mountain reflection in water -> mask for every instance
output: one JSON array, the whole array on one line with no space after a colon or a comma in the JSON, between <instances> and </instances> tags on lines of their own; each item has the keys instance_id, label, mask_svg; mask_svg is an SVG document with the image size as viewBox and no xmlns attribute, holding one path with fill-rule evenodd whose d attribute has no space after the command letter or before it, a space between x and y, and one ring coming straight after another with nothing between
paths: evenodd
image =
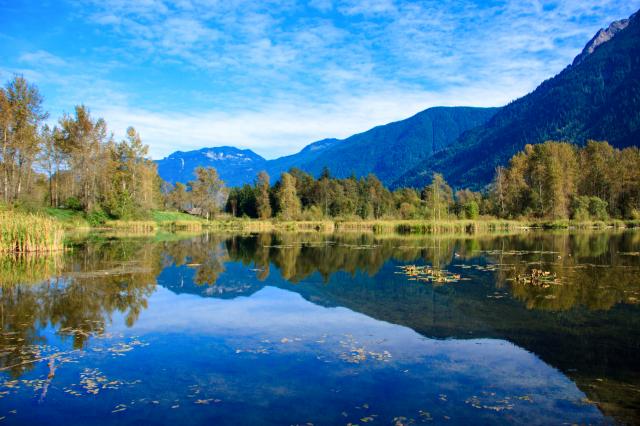
<instances>
[{"instance_id":1,"label":"mountain reflection in water","mask_svg":"<svg viewBox=\"0 0 640 426\"><path fill-rule=\"evenodd\" d=\"M52 257L0 257L1 308L0 363L4 383L0 389L0 414L6 421L77 424L121 422L127 424L143 420L160 424L192 422L291 424L446 421L463 424L474 418L489 422L636 422L640 413L640 366L636 358L640 344L640 232L556 233L547 232L467 238L303 234L205 235L167 241L146 238L118 239L95 238L78 241L73 251ZM406 274L403 265L428 265L427 271L447 271L453 282L422 281ZM533 285L522 280L535 268L555 278L549 284Z\"/></svg>"}]
</instances>

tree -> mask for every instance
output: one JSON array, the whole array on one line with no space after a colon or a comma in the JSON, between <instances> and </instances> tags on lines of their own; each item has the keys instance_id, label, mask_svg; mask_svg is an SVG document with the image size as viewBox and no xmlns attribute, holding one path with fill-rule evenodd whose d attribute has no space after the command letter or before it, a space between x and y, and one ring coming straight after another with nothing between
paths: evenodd
<instances>
[{"instance_id":1,"label":"tree","mask_svg":"<svg viewBox=\"0 0 640 426\"><path fill-rule=\"evenodd\" d=\"M296 190L296 179L290 174L285 172L281 174L280 187L277 193L277 199L279 207L279 214L282 219L287 220L294 220L298 218L301 212L301 203Z\"/></svg>"},{"instance_id":2,"label":"tree","mask_svg":"<svg viewBox=\"0 0 640 426\"><path fill-rule=\"evenodd\" d=\"M211 167L199 167L195 169L196 179L188 183L191 189L191 195L193 206L199 210L199 214L207 219L217 212L226 199L226 193L223 182L219 177L217 171Z\"/></svg>"},{"instance_id":3,"label":"tree","mask_svg":"<svg viewBox=\"0 0 640 426\"><path fill-rule=\"evenodd\" d=\"M48 125L45 125L40 135L41 143L40 154L38 160L43 170L47 173L48 181L49 205L52 207L58 207L59 201L58 181L60 180L60 173L63 160L63 155L57 143L58 139L56 135L59 129L55 128L51 129Z\"/></svg>"},{"instance_id":4,"label":"tree","mask_svg":"<svg viewBox=\"0 0 640 426\"><path fill-rule=\"evenodd\" d=\"M169 194L169 199L170 205L174 208L179 211L186 211L189 207L190 199L190 195L187 191L187 187L183 183L177 182L172 190Z\"/></svg>"},{"instance_id":5,"label":"tree","mask_svg":"<svg viewBox=\"0 0 640 426\"><path fill-rule=\"evenodd\" d=\"M29 187L33 173L32 167L40 150L39 137L38 132L40 123L49 116L42 109L42 98L37 87L28 83L22 76L15 76L0 92L0 132L2 139L0 146L0 166L3 180L2 189L4 202L12 202L17 200L22 194L25 187Z\"/></svg>"},{"instance_id":6,"label":"tree","mask_svg":"<svg viewBox=\"0 0 640 426\"><path fill-rule=\"evenodd\" d=\"M261 171L258 175L255 191L256 193L256 208L257 214L260 219L267 219L271 217L272 213L269 190L270 188L270 178L266 171Z\"/></svg>"},{"instance_id":7,"label":"tree","mask_svg":"<svg viewBox=\"0 0 640 426\"><path fill-rule=\"evenodd\" d=\"M155 163L148 158L148 146L143 144L139 135L133 127L128 127L126 139L117 144L107 144L110 155L109 174L110 184L105 193L105 206L114 217L122 218L141 217L155 206L156 178L157 172Z\"/></svg>"},{"instance_id":8,"label":"tree","mask_svg":"<svg viewBox=\"0 0 640 426\"><path fill-rule=\"evenodd\" d=\"M423 198L426 202L428 210L432 219L440 221L444 217L448 217L449 208L453 201L453 197L452 190L446 182L441 174L435 173L433 176L432 183L423 189Z\"/></svg>"},{"instance_id":9,"label":"tree","mask_svg":"<svg viewBox=\"0 0 640 426\"><path fill-rule=\"evenodd\" d=\"M70 170L73 175L73 184L85 211L91 211L99 200L99 195L103 193L104 185L108 185L105 178L105 166L108 164L106 160L107 154L105 148L108 141L106 124L103 119L94 120L91 116L89 110L83 105L75 107L75 116L64 115L59 122L61 130L59 143L63 152L69 156Z\"/></svg>"}]
</instances>

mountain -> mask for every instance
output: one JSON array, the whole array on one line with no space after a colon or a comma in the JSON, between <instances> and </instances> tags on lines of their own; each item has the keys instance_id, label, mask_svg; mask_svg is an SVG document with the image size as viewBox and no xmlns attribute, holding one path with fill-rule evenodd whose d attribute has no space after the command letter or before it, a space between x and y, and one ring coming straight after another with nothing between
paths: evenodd
<instances>
[{"instance_id":1,"label":"mountain","mask_svg":"<svg viewBox=\"0 0 640 426\"><path fill-rule=\"evenodd\" d=\"M486 123L464 133L456 142L446 149L435 154L407 172L392 185L421 187L429 182L434 171L442 173L450 184L456 187L468 186L478 188L490 183L497 165L505 165L512 156L526 145L552 140L566 141L582 145L589 139L604 140L619 148L640 144L640 16L638 12L628 19L612 23L609 28L600 30L574 62L556 76L544 82L531 93L505 106Z\"/></svg>"},{"instance_id":2,"label":"mountain","mask_svg":"<svg viewBox=\"0 0 640 426\"><path fill-rule=\"evenodd\" d=\"M283 172L288 170L293 167L299 167L304 164L309 164L316 160L321 154L336 145L342 142L342 140L331 138L314 142L306 146L299 152L295 154L278 158L268 162L267 171L270 175L276 178Z\"/></svg>"},{"instance_id":3,"label":"mountain","mask_svg":"<svg viewBox=\"0 0 640 426\"><path fill-rule=\"evenodd\" d=\"M294 166L318 177L324 167L328 167L332 175L338 177L347 177L353 174L358 177L373 173L385 184L391 184L405 172L431 155L444 149L456 140L463 132L486 122L497 112L495 108L449 107L435 107L423 111L407 119L380 126L342 140L330 139L310 144L297 154L270 161L267 170L274 177Z\"/></svg>"},{"instance_id":4,"label":"mountain","mask_svg":"<svg viewBox=\"0 0 640 426\"><path fill-rule=\"evenodd\" d=\"M494 108L448 107L437 107L425 110L407 119L380 126L342 140L336 139L325 139L309 144L298 153L268 161L249 150L239 150L231 147L205 148L197 151L177 152L164 159L157 161L160 176L170 182L186 182L193 178L193 170L199 166L211 166L216 168L228 187L253 182L259 171L266 170L275 182L281 173L295 167L317 176L326 166L335 177L347 177L353 174L359 177L374 172L386 185L390 184L408 170L433 154L449 146L465 131L484 123L492 117L498 109Z\"/></svg>"},{"instance_id":5,"label":"mountain","mask_svg":"<svg viewBox=\"0 0 640 426\"><path fill-rule=\"evenodd\" d=\"M178 151L161 160L156 161L160 177L166 181L172 183L180 182L185 183L195 177L195 169L200 166L205 167L214 167L227 185L234 186L253 180L259 171L265 169L267 160L250 150L243 150L232 147L225 146L213 148L204 148L199 150L186 152Z\"/></svg>"}]
</instances>

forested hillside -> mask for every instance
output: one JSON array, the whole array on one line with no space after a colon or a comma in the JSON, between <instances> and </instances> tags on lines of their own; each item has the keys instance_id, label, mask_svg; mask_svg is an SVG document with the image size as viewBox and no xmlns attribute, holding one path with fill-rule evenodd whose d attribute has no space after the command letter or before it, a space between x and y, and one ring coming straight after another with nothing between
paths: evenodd
<instances>
[{"instance_id":1,"label":"forested hillside","mask_svg":"<svg viewBox=\"0 0 640 426\"><path fill-rule=\"evenodd\" d=\"M328 168L334 176L344 178L353 175L360 177L373 173L386 185L391 184L405 172L431 155L449 146L465 131L484 123L496 113L496 108L446 107L434 107L421 112L407 119L374 128L341 141L332 140L322 141L322 149L313 149L318 143L311 145L295 155L274 160L268 163L267 170L272 176L276 176L292 167L296 167L318 177L324 168Z\"/></svg>"},{"instance_id":2,"label":"forested hillside","mask_svg":"<svg viewBox=\"0 0 640 426\"><path fill-rule=\"evenodd\" d=\"M463 132L486 122L495 114L497 108L447 107L437 107L425 110L407 119L376 127L343 140L325 139L308 145L298 153L268 161L251 151L229 147L205 148L196 151L176 152L164 159L157 161L160 176L169 183L186 182L192 179L197 167L215 167L224 181L233 186L254 182L260 170L265 170L274 177L295 167L318 177L325 166L337 177L364 177L371 173L375 173L386 186L390 184L415 165L454 142Z\"/></svg>"},{"instance_id":3,"label":"forested hillside","mask_svg":"<svg viewBox=\"0 0 640 426\"><path fill-rule=\"evenodd\" d=\"M469 186L479 188L489 183L494 174L496 166L506 164L509 158L529 144L539 143L549 140L558 140L583 145L589 140L607 140L615 147L622 148L638 144L640 140L640 21L636 12L611 38L595 46L590 44L575 62L555 77L542 83L536 90L504 107L487 123L463 134L451 148L436 154L408 172L395 182L395 186L409 186L420 187L429 181L434 172L442 172L446 179L456 187ZM620 26L620 21L611 26Z\"/></svg>"}]
</instances>

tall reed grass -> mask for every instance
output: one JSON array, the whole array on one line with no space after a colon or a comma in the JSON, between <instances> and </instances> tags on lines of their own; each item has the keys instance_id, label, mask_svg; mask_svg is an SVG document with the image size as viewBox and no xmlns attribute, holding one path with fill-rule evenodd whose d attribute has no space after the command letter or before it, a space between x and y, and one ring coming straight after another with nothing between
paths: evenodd
<instances>
[{"instance_id":1,"label":"tall reed grass","mask_svg":"<svg viewBox=\"0 0 640 426\"><path fill-rule=\"evenodd\" d=\"M132 221L115 220L111 221L107 221L104 225L108 228L119 231L124 231L136 233L144 233L155 232L158 226L155 221Z\"/></svg>"},{"instance_id":2,"label":"tall reed grass","mask_svg":"<svg viewBox=\"0 0 640 426\"><path fill-rule=\"evenodd\" d=\"M325 233L338 232L372 232L378 234L420 234L424 235L441 234L468 234L509 232L527 228L526 224L517 221L499 220L455 220L445 221L411 220L347 220L289 221L267 220L249 220L238 219L222 221L212 221L210 226L216 230L251 232L287 231L292 232L321 232Z\"/></svg>"},{"instance_id":3,"label":"tall reed grass","mask_svg":"<svg viewBox=\"0 0 640 426\"><path fill-rule=\"evenodd\" d=\"M201 222L193 220L178 220L170 222L169 227L172 231L185 232L198 232L202 230L203 226Z\"/></svg>"},{"instance_id":4,"label":"tall reed grass","mask_svg":"<svg viewBox=\"0 0 640 426\"><path fill-rule=\"evenodd\" d=\"M63 227L55 220L48 218L31 214L20 213L12 211L0 212L0 253L21 253L44 252L62 250L64 247L63 239L64 235Z\"/></svg>"}]
</instances>

